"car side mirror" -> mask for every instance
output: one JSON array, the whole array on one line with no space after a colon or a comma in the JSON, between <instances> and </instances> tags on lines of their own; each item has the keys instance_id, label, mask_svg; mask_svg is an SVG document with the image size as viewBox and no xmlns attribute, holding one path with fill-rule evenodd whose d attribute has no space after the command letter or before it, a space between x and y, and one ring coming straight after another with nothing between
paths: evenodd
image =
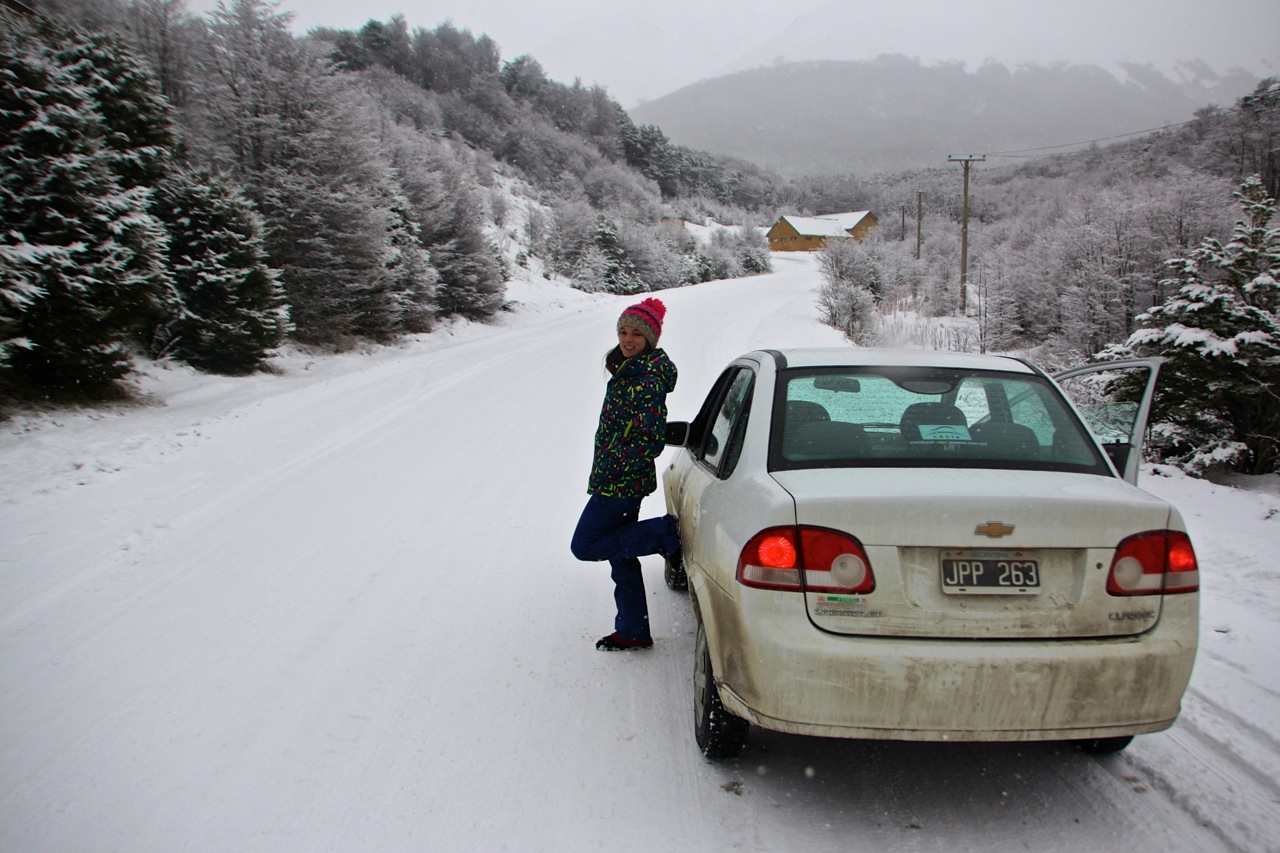
<instances>
[{"instance_id":1,"label":"car side mirror","mask_svg":"<svg viewBox=\"0 0 1280 853\"><path fill-rule=\"evenodd\" d=\"M690 426L688 422L676 421L667 421L665 431L665 442L667 446L681 447L685 446L688 440Z\"/></svg>"}]
</instances>

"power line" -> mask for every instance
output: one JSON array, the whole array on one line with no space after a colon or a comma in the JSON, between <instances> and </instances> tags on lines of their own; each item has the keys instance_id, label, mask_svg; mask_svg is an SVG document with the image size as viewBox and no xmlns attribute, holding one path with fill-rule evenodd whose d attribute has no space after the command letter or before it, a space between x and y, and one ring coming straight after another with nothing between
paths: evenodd
<instances>
[{"instance_id":1,"label":"power line","mask_svg":"<svg viewBox=\"0 0 1280 853\"><path fill-rule=\"evenodd\" d=\"M1193 123L1196 119L1128 133L1057 145L1001 152L986 153L986 157L1012 157L1090 144L1127 138L1175 128Z\"/></svg>"},{"instance_id":2,"label":"power line","mask_svg":"<svg viewBox=\"0 0 1280 853\"><path fill-rule=\"evenodd\" d=\"M34 9L17 0L0 0L0 6L21 14L29 16L34 16L38 14Z\"/></svg>"}]
</instances>

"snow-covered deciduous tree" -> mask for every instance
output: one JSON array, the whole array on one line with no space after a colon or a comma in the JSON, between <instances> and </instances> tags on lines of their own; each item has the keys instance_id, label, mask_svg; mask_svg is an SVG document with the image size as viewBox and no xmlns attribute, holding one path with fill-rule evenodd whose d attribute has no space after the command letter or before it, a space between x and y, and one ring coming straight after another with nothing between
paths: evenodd
<instances>
[{"instance_id":1,"label":"snow-covered deciduous tree","mask_svg":"<svg viewBox=\"0 0 1280 853\"><path fill-rule=\"evenodd\" d=\"M279 268L299 339L334 345L358 336L381 340L428 326L435 277L426 265L415 220L385 141L389 115L383 102L371 98L360 77L331 74L316 44L296 41L287 30L288 16L274 14L271 5L257 0L238 0L212 14L210 55L221 126L220 149L268 221L267 244L272 264Z\"/></svg>"},{"instance_id":2,"label":"snow-covered deciduous tree","mask_svg":"<svg viewBox=\"0 0 1280 853\"><path fill-rule=\"evenodd\" d=\"M1168 262L1176 274L1165 283L1177 292L1139 318L1140 326L1123 346L1108 348L1103 357L1112 358L1133 354L1165 356L1153 417L1167 456L1195 472L1222 466L1253 475L1280 471L1280 230L1273 221L1277 206L1256 177L1246 180L1236 194L1243 213L1228 243L1206 238L1189 256Z\"/></svg>"},{"instance_id":3,"label":"snow-covered deciduous tree","mask_svg":"<svg viewBox=\"0 0 1280 853\"><path fill-rule=\"evenodd\" d=\"M655 220L659 218L660 203L656 186L646 182L632 170L618 164L601 161L589 169L583 177L583 188L588 201L598 210L608 210L639 220Z\"/></svg>"},{"instance_id":4,"label":"snow-covered deciduous tree","mask_svg":"<svg viewBox=\"0 0 1280 853\"><path fill-rule=\"evenodd\" d=\"M877 272L869 263L867 254L856 241L849 239L831 239L818 254L817 259L819 271L827 285L856 285L873 293L878 289Z\"/></svg>"},{"instance_id":5,"label":"snow-covered deciduous tree","mask_svg":"<svg viewBox=\"0 0 1280 853\"><path fill-rule=\"evenodd\" d=\"M288 310L277 272L268 265L261 218L241 190L223 177L205 172L178 172L157 188L154 209L170 232L170 267L178 299L156 342L157 349L205 371L228 374L246 374L259 368L272 349L281 343L289 329Z\"/></svg>"},{"instance_id":6,"label":"snow-covered deciduous tree","mask_svg":"<svg viewBox=\"0 0 1280 853\"><path fill-rule=\"evenodd\" d=\"M1280 191L1280 158L1276 155L1280 147L1280 77L1273 76L1260 81L1252 93L1239 99L1234 110L1208 107L1198 112L1199 126L1195 130L1203 136L1199 143L1207 163L1224 173L1242 175L1257 173L1265 190L1274 198Z\"/></svg>"},{"instance_id":7,"label":"snow-covered deciduous tree","mask_svg":"<svg viewBox=\"0 0 1280 853\"><path fill-rule=\"evenodd\" d=\"M772 268L771 263L768 242L761 229L755 228L748 225L742 225L738 230L739 259L744 272L749 275L770 272Z\"/></svg>"},{"instance_id":8,"label":"snow-covered deciduous tree","mask_svg":"<svg viewBox=\"0 0 1280 853\"><path fill-rule=\"evenodd\" d=\"M720 227L712 229L705 245L693 247L691 251L698 273L692 282L732 278L769 271L770 265L767 242L758 229L744 226L734 229Z\"/></svg>"},{"instance_id":9,"label":"snow-covered deciduous tree","mask_svg":"<svg viewBox=\"0 0 1280 853\"><path fill-rule=\"evenodd\" d=\"M433 30L417 29L413 35L412 73L416 82L428 89L443 93L465 90L475 79L496 78L500 64L500 51L497 44L487 35L475 37L466 29L459 30L450 22L445 22Z\"/></svg>"},{"instance_id":10,"label":"snow-covered deciduous tree","mask_svg":"<svg viewBox=\"0 0 1280 853\"><path fill-rule=\"evenodd\" d=\"M322 83L321 65L302 44L297 43L288 29L290 15L275 13L273 5L262 0L231 0L210 13L197 108L207 113L203 123L210 134L211 149L206 155L217 168L234 168L254 198L257 194L257 184L266 169L282 166L287 161L294 134L304 127L318 101L324 97L314 84Z\"/></svg>"},{"instance_id":11,"label":"snow-covered deciduous tree","mask_svg":"<svg viewBox=\"0 0 1280 853\"><path fill-rule=\"evenodd\" d=\"M692 248L694 276L690 281L694 283L704 281L720 280L738 277L744 274L736 240L728 230L723 228L712 231L710 239L703 244L697 244Z\"/></svg>"},{"instance_id":12,"label":"snow-covered deciduous tree","mask_svg":"<svg viewBox=\"0 0 1280 853\"><path fill-rule=\"evenodd\" d=\"M376 20L369 20L358 33L341 33L337 41L338 51L335 58L347 70L361 70L376 65L390 69L399 75L406 77L412 75L412 48L407 23L402 15L396 14L385 24Z\"/></svg>"},{"instance_id":13,"label":"snow-covered deciduous tree","mask_svg":"<svg viewBox=\"0 0 1280 853\"><path fill-rule=\"evenodd\" d=\"M881 300L883 282L880 268L872 252L860 242L851 238L828 241L827 245L818 255L818 268L825 282L819 289L818 304L825 322L841 331L853 342L860 345L874 343L879 323L877 304Z\"/></svg>"},{"instance_id":14,"label":"snow-covered deciduous tree","mask_svg":"<svg viewBox=\"0 0 1280 853\"><path fill-rule=\"evenodd\" d=\"M581 189L582 179L593 163L599 162L599 155L582 139L528 115L520 115L495 151L502 160L519 168L531 182L539 186L561 188L557 193L565 198L572 198L576 193L563 191L567 187Z\"/></svg>"},{"instance_id":15,"label":"snow-covered deciduous tree","mask_svg":"<svg viewBox=\"0 0 1280 853\"><path fill-rule=\"evenodd\" d=\"M149 60L161 92L167 101L178 110L187 107L199 28L198 22L188 13L186 0L132 0L128 8L128 28L140 50Z\"/></svg>"},{"instance_id":16,"label":"snow-covered deciduous tree","mask_svg":"<svg viewBox=\"0 0 1280 853\"><path fill-rule=\"evenodd\" d=\"M484 197L465 154L458 152L450 143L418 134L403 126L388 128L382 146L387 149L409 210L400 212L411 218L428 265L415 280L414 292L418 294L415 311L429 310L436 316L461 316L474 319L488 318L502 306L505 275L496 251L484 234L485 214ZM424 331L406 319L406 331ZM397 248L404 242L404 234L395 238ZM398 212L401 201L395 201L391 207Z\"/></svg>"},{"instance_id":17,"label":"snow-covered deciduous tree","mask_svg":"<svg viewBox=\"0 0 1280 853\"><path fill-rule=\"evenodd\" d=\"M546 243L553 269L567 276L571 277L581 255L586 252L591 243L596 213L585 200L563 201L553 207Z\"/></svg>"},{"instance_id":18,"label":"snow-covered deciduous tree","mask_svg":"<svg viewBox=\"0 0 1280 853\"><path fill-rule=\"evenodd\" d=\"M844 281L824 284L819 290L818 304L823 321L844 333L849 340L858 345L872 345L877 341L880 319L875 296L864 286Z\"/></svg>"},{"instance_id":19,"label":"snow-covered deciduous tree","mask_svg":"<svg viewBox=\"0 0 1280 853\"><path fill-rule=\"evenodd\" d=\"M507 92L516 100L535 100L548 85L549 81L541 64L530 55L524 54L504 64L499 74L499 78Z\"/></svg>"}]
</instances>

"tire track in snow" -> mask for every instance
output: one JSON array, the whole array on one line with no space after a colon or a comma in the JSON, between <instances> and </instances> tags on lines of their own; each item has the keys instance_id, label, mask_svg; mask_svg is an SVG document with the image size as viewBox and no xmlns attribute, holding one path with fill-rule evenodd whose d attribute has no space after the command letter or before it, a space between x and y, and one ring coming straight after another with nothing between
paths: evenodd
<instances>
[{"instance_id":1,"label":"tire track in snow","mask_svg":"<svg viewBox=\"0 0 1280 853\"><path fill-rule=\"evenodd\" d=\"M1239 719L1216 702L1203 702L1214 711L1206 714L1198 705L1204 700L1189 692L1190 708L1185 709L1174 729L1162 734L1144 736L1137 748L1132 748L1116 757L1114 763L1104 758L1098 760L1108 771L1130 785L1140 782L1157 791L1211 834L1228 850L1249 853L1280 850L1280 786L1268 771L1257 766L1255 757L1244 754L1231 740L1209 731L1199 717L1218 722L1212 715L1221 712L1230 716L1223 722ZM1264 735L1261 745L1265 750L1275 744L1274 738ZM1266 816L1261 825L1256 818Z\"/></svg>"}]
</instances>

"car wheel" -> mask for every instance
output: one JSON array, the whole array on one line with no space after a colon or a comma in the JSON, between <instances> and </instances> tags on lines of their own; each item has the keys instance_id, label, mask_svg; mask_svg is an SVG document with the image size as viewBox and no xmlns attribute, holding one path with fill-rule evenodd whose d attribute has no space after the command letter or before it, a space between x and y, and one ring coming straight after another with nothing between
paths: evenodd
<instances>
[{"instance_id":1,"label":"car wheel","mask_svg":"<svg viewBox=\"0 0 1280 853\"><path fill-rule=\"evenodd\" d=\"M1118 753L1126 748L1133 741L1133 735L1125 736L1100 738L1084 740L1079 742L1081 750L1088 754L1101 755Z\"/></svg>"},{"instance_id":2,"label":"car wheel","mask_svg":"<svg viewBox=\"0 0 1280 853\"><path fill-rule=\"evenodd\" d=\"M670 559L665 560L664 578L667 586L672 590L681 591L687 590L688 586L688 580L686 571L681 558L677 556L674 561Z\"/></svg>"},{"instance_id":3,"label":"car wheel","mask_svg":"<svg viewBox=\"0 0 1280 853\"><path fill-rule=\"evenodd\" d=\"M705 630L700 620L697 629L695 646L694 690L695 736L696 742L703 754L712 759L727 759L738 755L745 745L749 726L748 722L725 710L720 700L714 678Z\"/></svg>"}]
</instances>

